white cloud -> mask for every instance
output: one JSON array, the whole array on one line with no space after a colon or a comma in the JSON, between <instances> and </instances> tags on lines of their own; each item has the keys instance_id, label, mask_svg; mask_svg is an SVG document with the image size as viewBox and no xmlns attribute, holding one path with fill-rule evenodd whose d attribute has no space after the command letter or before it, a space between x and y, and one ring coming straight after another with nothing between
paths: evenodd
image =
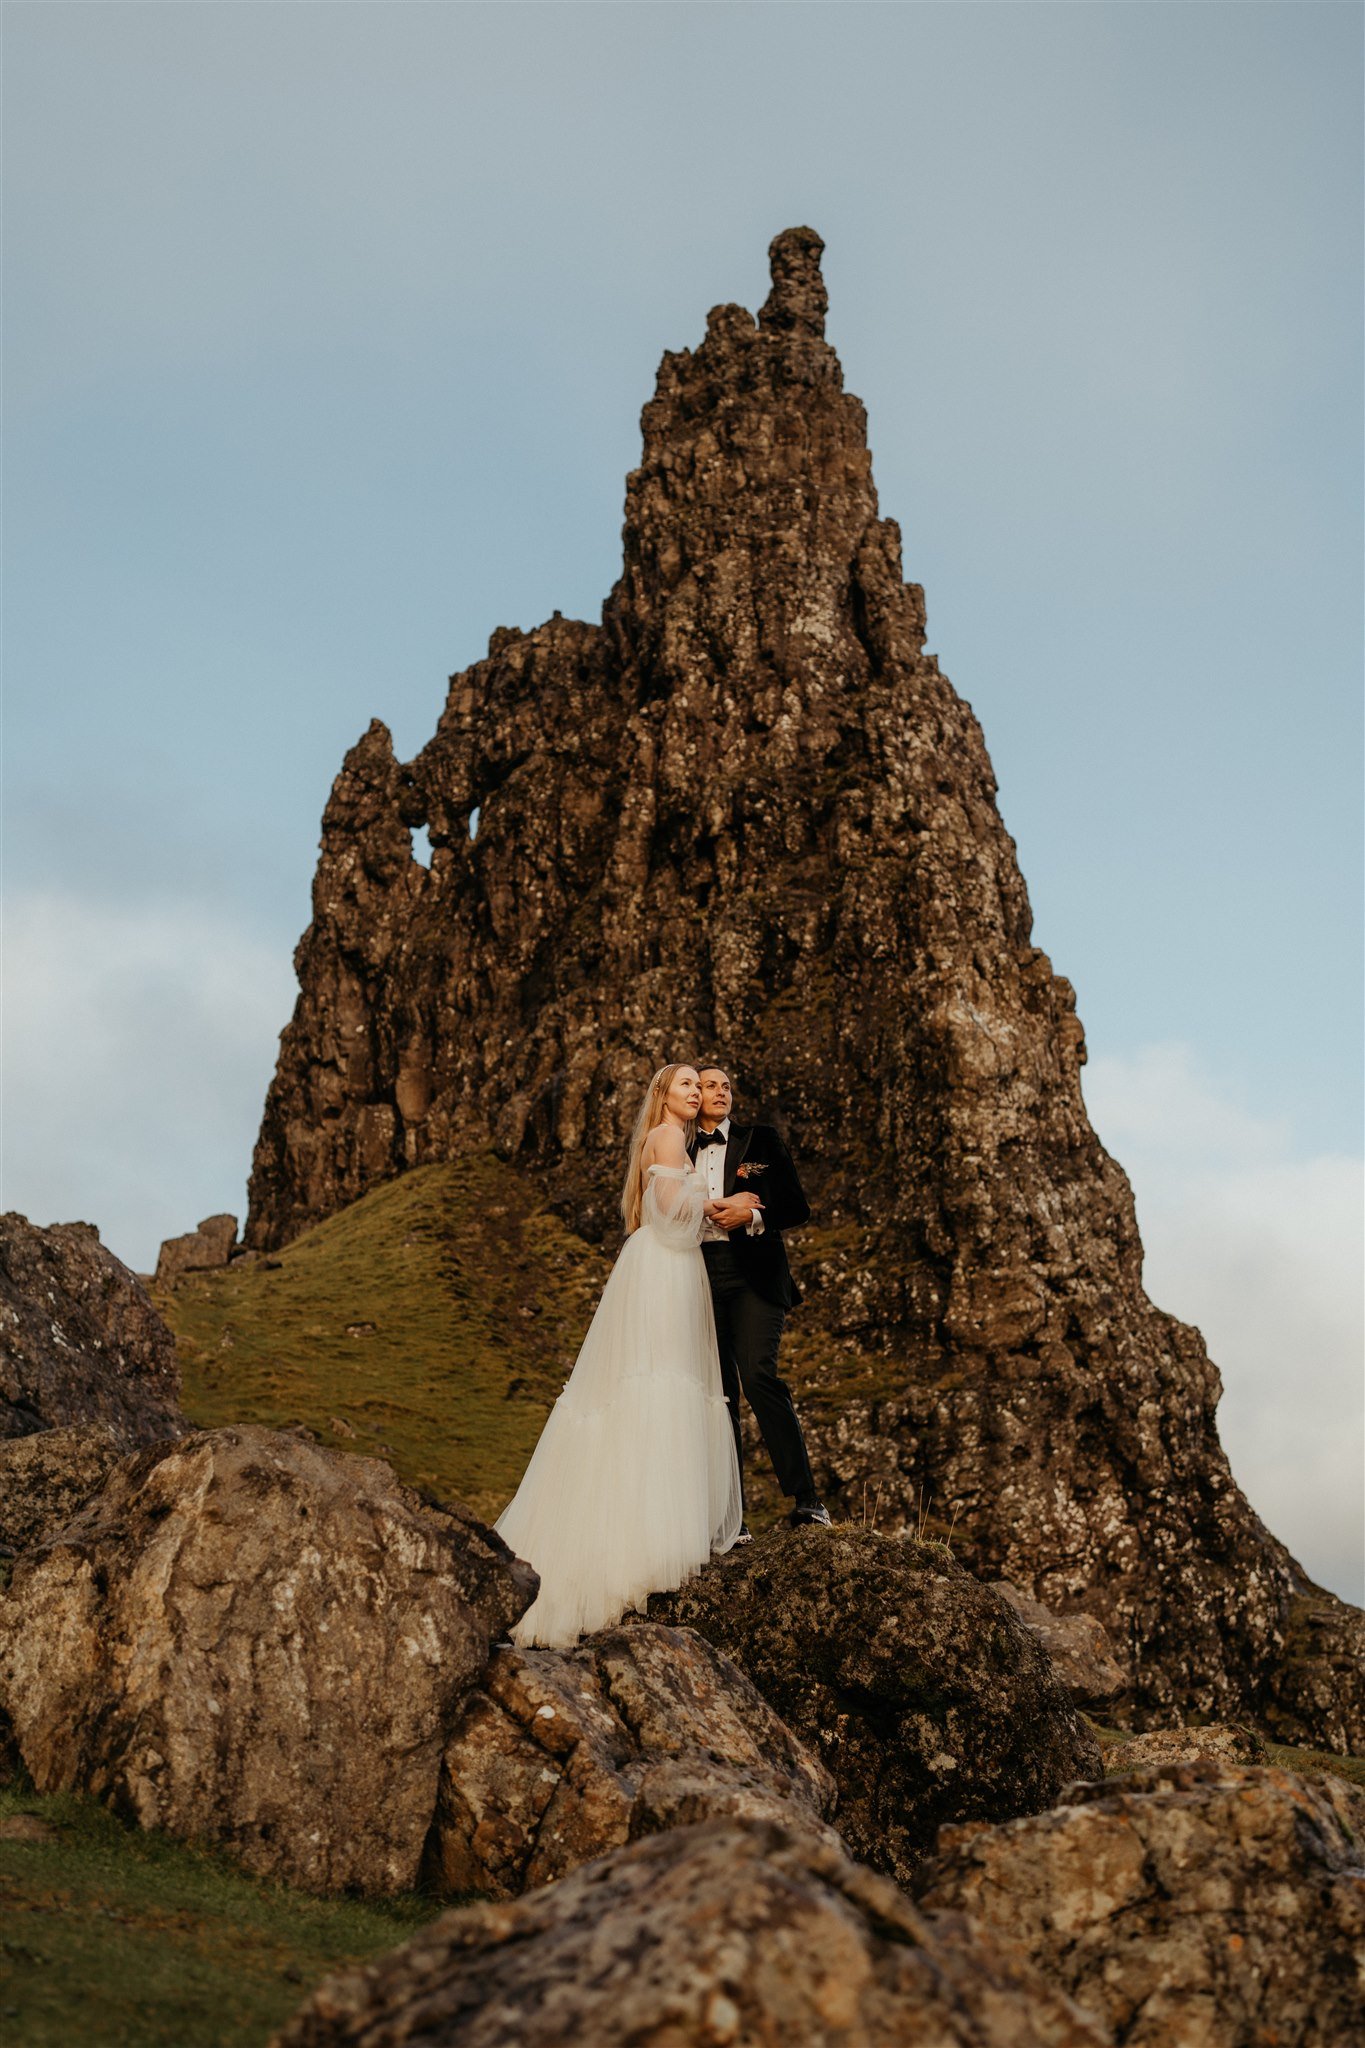
<instances>
[{"instance_id":1,"label":"white cloud","mask_svg":"<svg viewBox=\"0 0 1365 2048\"><path fill-rule=\"evenodd\" d=\"M162 1238L190 1228L207 1213L228 1209L243 1219L246 1175L281 1029L292 1009L295 992L288 949L253 932L218 909L182 899L113 906L50 888L13 893L6 902L4 937L4 1099L0 1202L42 1224L80 1219L97 1224L103 1242L135 1270L150 1271Z\"/></svg>"},{"instance_id":2,"label":"white cloud","mask_svg":"<svg viewBox=\"0 0 1365 2048\"><path fill-rule=\"evenodd\" d=\"M1225 1383L1218 1426L1234 1472L1256 1509L1316 1579L1358 1603L1365 1597L1365 1324L1362 1314L1362 1262L1365 1255L1365 1171L1360 1160L1336 1155L1294 1158L1288 1119L1260 1116L1232 1100L1200 1067L1191 1046L1172 1041L1147 1046L1128 1056L1093 1056L1084 1070L1084 1093L1096 1131L1133 1182L1148 1295L1163 1308L1200 1328Z\"/></svg>"}]
</instances>

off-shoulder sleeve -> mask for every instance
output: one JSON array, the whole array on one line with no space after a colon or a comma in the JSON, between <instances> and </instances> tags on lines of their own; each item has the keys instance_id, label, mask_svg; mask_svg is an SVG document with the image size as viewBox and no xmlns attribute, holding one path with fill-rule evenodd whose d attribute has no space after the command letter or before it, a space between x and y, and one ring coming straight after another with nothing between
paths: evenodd
<instances>
[{"instance_id":1,"label":"off-shoulder sleeve","mask_svg":"<svg viewBox=\"0 0 1365 2048\"><path fill-rule=\"evenodd\" d=\"M669 1167L655 1164L646 1169L640 1221L672 1249L690 1249L700 1242L705 1196L699 1180L690 1169Z\"/></svg>"}]
</instances>

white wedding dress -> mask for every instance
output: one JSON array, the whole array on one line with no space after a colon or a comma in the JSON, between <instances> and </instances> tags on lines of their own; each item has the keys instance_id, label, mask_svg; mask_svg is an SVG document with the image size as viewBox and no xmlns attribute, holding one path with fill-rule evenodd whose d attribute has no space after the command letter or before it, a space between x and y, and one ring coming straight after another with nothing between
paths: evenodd
<instances>
[{"instance_id":1,"label":"white wedding dress","mask_svg":"<svg viewBox=\"0 0 1365 2048\"><path fill-rule=\"evenodd\" d=\"M705 1188L696 1169L655 1165L646 1170L641 1224L627 1239L613 1266L569 1379L549 1415L516 1494L495 1525L506 1544L540 1574L539 1596L511 1632L516 1644L565 1646L616 1621L627 1608L642 1607L650 1592L675 1589L713 1555L732 1547L742 1520L741 1492L731 1421L722 1390L711 1294L700 1246Z\"/></svg>"}]
</instances>

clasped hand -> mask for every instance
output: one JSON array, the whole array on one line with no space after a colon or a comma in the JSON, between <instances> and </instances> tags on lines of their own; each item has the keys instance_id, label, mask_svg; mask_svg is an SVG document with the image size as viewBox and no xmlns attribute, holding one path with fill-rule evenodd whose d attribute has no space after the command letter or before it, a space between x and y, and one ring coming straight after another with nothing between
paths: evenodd
<instances>
[{"instance_id":1,"label":"clasped hand","mask_svg":"<svg viewBox=\"0 0 1365 2048\"><path fill-rule=\"evenodd\" d=\"M751 1217L763 1207L757 1196L747 1193L733 1195L714 1202L706 1202L704 1213L722 1229L728 1231L747 1227Z\"/></svg>"}]
</instances>

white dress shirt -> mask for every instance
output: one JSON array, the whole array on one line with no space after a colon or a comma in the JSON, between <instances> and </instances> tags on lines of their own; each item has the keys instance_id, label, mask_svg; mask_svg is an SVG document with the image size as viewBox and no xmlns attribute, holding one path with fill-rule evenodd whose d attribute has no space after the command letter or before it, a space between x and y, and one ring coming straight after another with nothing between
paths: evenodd
<instances>
[{"instance_id":1,"label":"white dress shirt","mask_svg":"<svg viewBox=\"0 0 1365 2048\"><path fill-rule=\"evenodd\" d=\"M698 1145L696 1163L705 1183L708 1199L716 1203L724 1199L724 1169L731 1119L727 1116L715 1127L724 1141L720 1144ZM728 1234L710 1217L704 1219L701 1234L701 1241L728 1241ZM762 1234L764 1227L761 1211L754 1210L746 1227L748 1235L755 1236Z\"/></svg>"}]
</instances>

